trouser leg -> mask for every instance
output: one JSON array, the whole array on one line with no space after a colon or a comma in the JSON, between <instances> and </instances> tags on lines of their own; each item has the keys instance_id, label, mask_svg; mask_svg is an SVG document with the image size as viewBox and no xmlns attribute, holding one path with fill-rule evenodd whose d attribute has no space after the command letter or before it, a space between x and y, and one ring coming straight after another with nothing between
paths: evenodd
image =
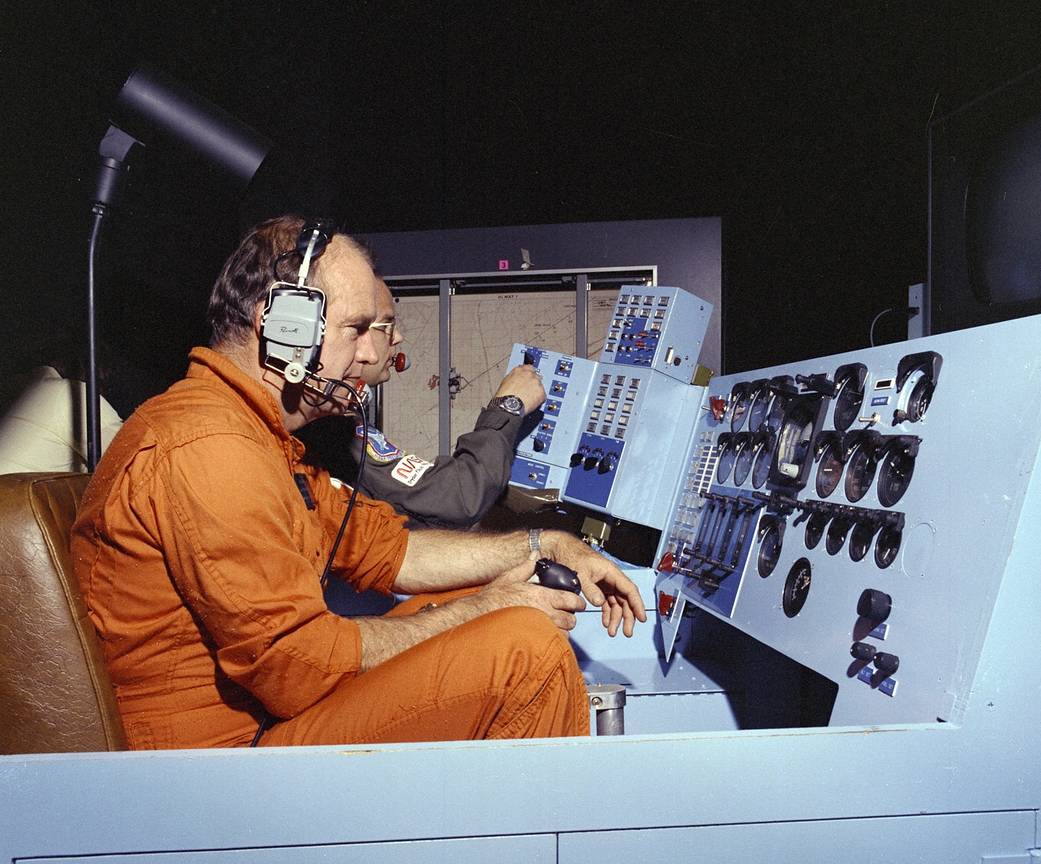
<instances>
[{"instance_id":1,"label":"trouser leg","mask_svg":"<svg viewBox=\"0 0 1041 864\"><path fill-rule=\"evenodd\" d=\"M276 725L262 737L262 745L365 743L588 735L588 707L585 686L568 640L541 611L523 607L500 610L480 617L430 639L355 678L345 681L326 697L296 717Z\"/></svg>"}]
</instances>

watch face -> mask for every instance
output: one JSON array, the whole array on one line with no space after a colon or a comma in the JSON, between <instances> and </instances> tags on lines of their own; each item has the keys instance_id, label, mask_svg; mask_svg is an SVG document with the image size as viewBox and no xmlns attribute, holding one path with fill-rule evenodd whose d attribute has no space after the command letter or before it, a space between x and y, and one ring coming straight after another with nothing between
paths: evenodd
<instances>
[{"instance_id":1,"label":"watch face","mask_svg":"<svg viewBox=\"0 0 1041 864\"><path fill-rule=\"evenodd\" d=\"M522 401L519 397L512 395L507 395L493 400L494 405L511 414L519 416L523 413L524 406Z\"/></svg>"}]
</instances>

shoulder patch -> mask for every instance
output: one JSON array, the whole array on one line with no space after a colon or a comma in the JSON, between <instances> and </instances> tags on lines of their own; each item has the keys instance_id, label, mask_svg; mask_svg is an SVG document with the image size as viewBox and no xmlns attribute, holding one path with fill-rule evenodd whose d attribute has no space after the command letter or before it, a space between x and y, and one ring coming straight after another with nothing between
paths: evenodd
<instances>
[{"instance_id":1,"label":"shoulder patch","mask_svg":"<svg viewBox=\"0 0 1041 864\"><path fill-rule=\"evenodd\" d=\"M416 485L426 471L433 467L433 463L427 461L416 455L410 454L404 456L392 470L391 475L395 480L407 486L412 487Z\"/></svg>"},{"instance_id":2,"label":"shoulder patch","mask_svg":"<svg viewBox=\"0 0 1041 864\"><path fill-rule=\"evenodd\" d=\"M403 451L388 441L381 431L372 426L369 426L366 452L369 459L380 464L387 464L403 456ZM360 438L363 432L363 428L360 424L356 429L356 435Z\"/></svg>"}]
</instances>

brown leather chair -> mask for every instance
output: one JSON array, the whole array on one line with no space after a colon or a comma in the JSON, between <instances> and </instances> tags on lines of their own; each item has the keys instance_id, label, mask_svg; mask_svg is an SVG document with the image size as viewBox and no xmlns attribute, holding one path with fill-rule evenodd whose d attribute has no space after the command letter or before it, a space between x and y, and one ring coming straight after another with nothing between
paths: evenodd
<instances>
[{"instance_id":1,"label":"brown leather chair","mask_svg":"<svg viewBox=\"0 0 1041 864\"><path fill-rule=\"evenodd\" d=\"M96 635L73 575L69 550L70 529L89 476L84 474L0 474L0 754L126 750L124 731Z\"/></svg>"}]
</instances>

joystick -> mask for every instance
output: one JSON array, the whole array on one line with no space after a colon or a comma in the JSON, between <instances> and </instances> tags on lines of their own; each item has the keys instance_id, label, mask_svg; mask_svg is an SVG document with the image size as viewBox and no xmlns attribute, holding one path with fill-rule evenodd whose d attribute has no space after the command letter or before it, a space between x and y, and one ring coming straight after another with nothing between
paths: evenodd
<instances>
[{"instance_id":1,"label":"joystick","mask_svg":"<svg viewBox=\"0 0 1041 864\"><path fill-rule=\"evenodd\" d=\"M534 569L539 582L542 586L559 590L568 590L579 595L581 589L577 573L564 565L549 559L544 558L536 561Z\"/></svg>"}]
</instances>

